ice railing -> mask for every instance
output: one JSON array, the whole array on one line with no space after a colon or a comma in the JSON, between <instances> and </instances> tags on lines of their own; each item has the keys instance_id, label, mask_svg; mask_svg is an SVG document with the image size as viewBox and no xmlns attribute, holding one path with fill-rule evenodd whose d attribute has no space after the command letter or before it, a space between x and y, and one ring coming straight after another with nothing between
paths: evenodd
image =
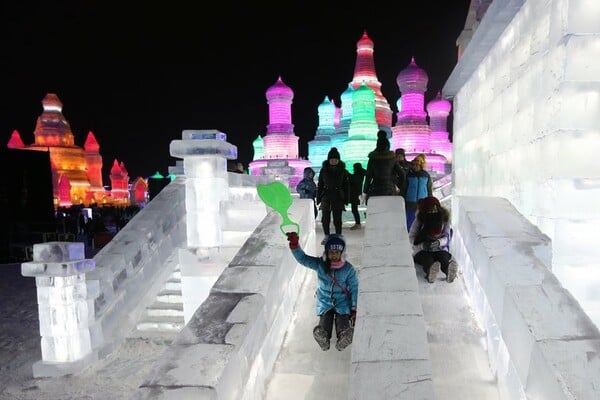
<instances>
[{"instance_id":1,"label":"ice railing","mask_svg":"<svg viewBox=\"0 0 600 400\"><path fill-rule=\"evenodd\" d=\"M34 261L22 265L22 275L35 276L38 289L42 359L33 365L34 376L58 376L78 373L91 364L111 353L135 327L147 305L152 302L173 270L164 266L170 265L167 259L180 250L186 248L186 214L185 177L178 177L168 185L120 231L92 260L85 259L83 243L53 242L34 245ZM227 173L229 199L222 202L221 211L224 229L229 229L233 219L242 218L247 226L249 221L255 221L261 215L241 216L248 207L235 205L257 202L256 183L265 183L266 177L253 177L242 174ZM257 214L255 209L249 209L253 214ZM245 227L251 231L255 227Z\"/></svg>"},{"instance_id":2,"label":"ice railing","mask_svg":"<svg viewBox=\"0 0 600 400\"><path fill-rule=\"evenodd\" d=\"M507 200L502 198L453 196L453 223L455 233L451 250L461 266L464 280L474 308L485 328L490 366L497 378L502 399L534 399L579 400L600 398L600 335L597 328L571 294L560 283L551 271L551 241L519 213Z\"/></svg>"}]
</instances>

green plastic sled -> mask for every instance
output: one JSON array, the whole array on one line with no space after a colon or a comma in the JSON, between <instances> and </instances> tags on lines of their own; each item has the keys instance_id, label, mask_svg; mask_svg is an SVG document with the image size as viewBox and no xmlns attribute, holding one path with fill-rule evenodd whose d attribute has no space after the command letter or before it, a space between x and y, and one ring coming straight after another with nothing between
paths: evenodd
<instances>
[{"instance_id":1,"label":"green plastic sled","mask_svg":"<svg viewBox=\"0 0 600 400\"><path fill-rule=\"evenodd\" d=\"M257 192L262 201L268 206L272 208L280 214L283 220L280 228L284 235L293 230L284 230L285 227L295 226L297 234L300 234L300 228L299 224L291 220L288 215L288 210L293 201L292 197L287 187L280 182L276 181L268 184L261 185L257 185Z\"/></svg>"}]
</instances>

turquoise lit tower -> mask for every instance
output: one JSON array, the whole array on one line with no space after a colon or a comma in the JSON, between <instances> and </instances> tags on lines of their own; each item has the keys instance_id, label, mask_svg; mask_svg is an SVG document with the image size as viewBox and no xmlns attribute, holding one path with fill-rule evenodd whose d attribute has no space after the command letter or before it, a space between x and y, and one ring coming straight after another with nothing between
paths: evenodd
<instances>
[{"instance_id":1,"label":"turquoise lit tower","mask_svg":"<svg viewBox=\"0 0 600 400\"><path fill-rule=\"evenodd\" d=\"M253 160L263 159L264 155L264 143L262 138L259 134L255 140L253 142L253 147L254 151Z\"/></svg>"},{"instance_id":2,"label":"turquoise lit tower","mask_svg":"<svg viewBox=\"0 0 600 400\"><path fill-rule=\"evenodd\" d=\"M352 98L354 90L351 83L349 84L345 91L341 95L341 110L340 123L339 123L335 133L332 137L332 146L336 147L340 150L342 158L344 158L342 144L348 137L348 132L352 119Z\"/></svg>"},{"instance_id":3,"label":"turquoise lit tower","mask_svg":"<svg viewBox=\"0 0 600 400\"><path fill-rule=\"evenodd\" d=\"M375 92L364 83L354 91L352 97L352 119L348 133L348 138L342 143L343 155L343 159L350 172L353 164L359 162L366 168L368 160L368 153L375 149L379 127L376 118L376 113Z\"/></svg>"},{"instance_id":4,"label":"turquoise lit tower","mask_svg":"<svg viewBox=\"0 0 600 400\"><path fill-rule=\"evenodd\" d=\"M335 133L335 119L336 107L332 100L331 101L327 95L322 103L318 107L319 124L317 130L315 138L311 141L308 142L309 161L310 161L316 174L318 174L321 168L322 163L327 157L328 152L332 146L332 137Z\"/></svg>"}]
</instances>

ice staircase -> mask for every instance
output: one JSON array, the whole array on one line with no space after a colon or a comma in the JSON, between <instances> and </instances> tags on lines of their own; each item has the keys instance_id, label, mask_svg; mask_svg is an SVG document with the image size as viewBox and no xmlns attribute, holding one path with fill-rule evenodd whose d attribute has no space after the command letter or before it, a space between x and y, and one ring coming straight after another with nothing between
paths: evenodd
<instances>
[{"instance_id":1,"label":"ice staircase","mask_svg":"<svg viewBox=\"0 0 600 400\"><path fill-rule=\"evenodd\" d=\"M153 337L157 336L167 338L174 337L185 325L184 320L181 284L181 274L177 261L177 251L167 261L167 266L174 269L169 277L156 297L155 301L146 308L144 313L138 322L133 336L149 336Z\"/></svg>"}]
</instances>

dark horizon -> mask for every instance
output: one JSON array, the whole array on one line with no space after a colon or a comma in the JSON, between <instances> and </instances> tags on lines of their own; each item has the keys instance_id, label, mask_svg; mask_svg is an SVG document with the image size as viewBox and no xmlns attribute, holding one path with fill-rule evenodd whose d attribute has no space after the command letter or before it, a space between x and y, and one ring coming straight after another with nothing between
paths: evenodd
<instances>
[{"instance_id":1,"label":"dark horizon","mask_svg":"<svg viewBox=\"0 0 600 400\"><path fill-rule=\"evenodd\" d=\"M400 95L395 79L397 74L408 65L412 57L430 75L426 101L432 100L441 89L456 63L456 40L464 25L470 0L435 4L398 4L379 10L360 10L342 3L312 6L310 2L289 4L240 6L227 2L216 3L209 12L196 4L170 4L168 9L151 4L73 3L69 5L3 3L1 11L2 46L5 50L6 69L2 79L5 89L0 110L0 132L4 147L14 129L18 130L26 146L32 143L36 120L42 111L41 99L48 93L56 93L63 103L63 114L70 124L78 146L83 146L88 131L93 131L100 145L105 181L115 158L125 163L131 179L153 175L157 171L165 175L176 160L169 155L169 142L180 138L183 129L217 129L227 134L228 141L238 147L238 158L247 168L252 156L252 141L267 130L268 114L265 92L279 77L294 91L292 116L301 156L307 157L307 142L313 138L318 124L317 107L327 95L340 105L340 96L352 79L356 57L356 44L365 30L374 43L376 72L384 94L394 112Z\"/></svg>"}]
</instances>

